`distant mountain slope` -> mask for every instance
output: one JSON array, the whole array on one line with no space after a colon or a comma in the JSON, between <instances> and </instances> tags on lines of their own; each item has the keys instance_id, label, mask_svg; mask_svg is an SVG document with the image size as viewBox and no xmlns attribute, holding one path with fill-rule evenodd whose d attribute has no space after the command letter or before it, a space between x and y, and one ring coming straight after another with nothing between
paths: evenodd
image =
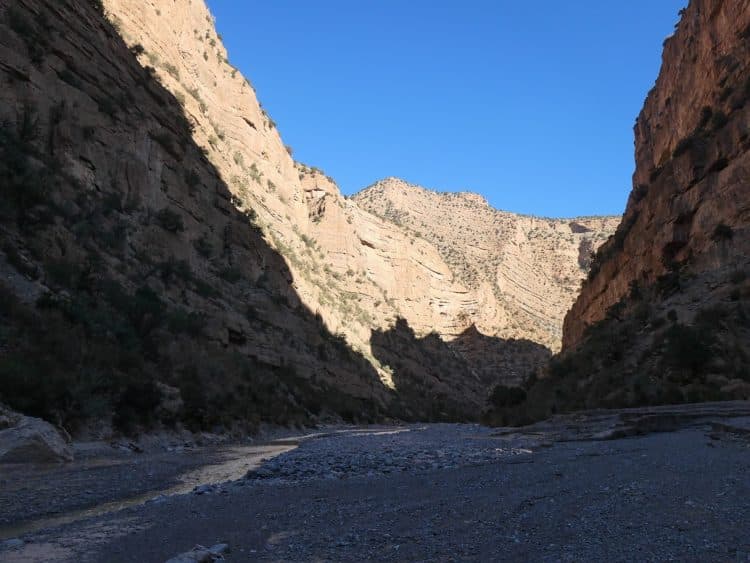
<instances>
[{"instance_id":1,"label":"distant mountain slope","mask_svg":"<svg viewBox=\"0 0 750 563\"><path fill-rule=\"evenodd\" d=\"M587 272L591 253L614 232L620 217L585 217L570 219L553 219L532 217L496 210L480 195L471 193L440 193L389 177L361 191L352 198L361 208L403 227L414 236L423 238L435 246L451 272L452 280L478 296L474 306L462 305L459 313L453 315L456 330L464 330L466 323L473 323L487 334L504 338L524 338L543 344L554 351L559 350L562 332L562 319L572 303Z\"/></svg>"}]
</instances>

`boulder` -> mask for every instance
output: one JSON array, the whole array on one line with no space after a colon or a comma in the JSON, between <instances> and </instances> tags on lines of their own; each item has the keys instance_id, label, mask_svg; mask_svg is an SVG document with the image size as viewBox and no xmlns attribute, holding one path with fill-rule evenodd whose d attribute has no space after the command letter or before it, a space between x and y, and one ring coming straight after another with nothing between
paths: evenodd
<instances>
[{"instance_id":1,"label":"boulder","mask_svg":"<svg viewBox=\"0 0 750 563\"><path fill-rule=\"evenodd\" d=\"M38 418L23 416L0 406L0 463L42 463L71 461L73 457L72 451L61 432L49 423Z\"/></svg>"}]
</instances>

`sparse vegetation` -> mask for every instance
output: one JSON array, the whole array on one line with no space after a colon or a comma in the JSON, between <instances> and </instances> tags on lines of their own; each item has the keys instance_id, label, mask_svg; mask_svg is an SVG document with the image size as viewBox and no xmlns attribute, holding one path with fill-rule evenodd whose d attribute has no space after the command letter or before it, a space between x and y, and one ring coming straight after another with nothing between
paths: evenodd
<instances>
[{"instance_id":1,"label":"sparse vegetation","mask_svg":"<svg viewBox=\"0 0 750 563\"><path fill-rule=\"evenodd\" d=\"M30 15L16 6L10 6L6 13L8 24L13 31L23 40L28 50L31 61L37 66L41 64L50 48L49 38L51 35L51 26L47 12L43 9L32 19Z\"/></svg>"},{"instance_id":2,"label":"sparse vegetation","mask_svg":"<svg viewBox=\"0 0 750 563\"><path fill-rule=\"evenodd\" d=\"M174 233L182 232L184 230L184 226L182 216L168 208L163 208L155 213L155 218L160 227L168 231Z\"/></svg>"},{"instance_id":3,"label":"sparse vegetation","mask_svg":"<svg viewBox=\"0 0 750 563\"><path fill-rule=\"evenodd\" d=\"M179 81L180 79L179 71L176 66L166 61L163 65L164 70L171 76L176 80Z\"/></svg>"}]
</instances>

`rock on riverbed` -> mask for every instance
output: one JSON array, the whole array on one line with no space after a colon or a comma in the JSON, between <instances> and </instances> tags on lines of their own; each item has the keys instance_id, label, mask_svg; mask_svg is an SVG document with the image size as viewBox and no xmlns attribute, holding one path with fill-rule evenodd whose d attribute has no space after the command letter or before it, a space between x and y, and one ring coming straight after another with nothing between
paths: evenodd
<instances>
[{"instance_id":1,"label":"rock on riverbed","mask_svg":"<svg viewBox=\"0 0 750 563\"><path fill-rule=\"evenodd\" d=\"M72 450L60 431L50 424L40 419L19 414L0 406L0 463L41 463L67 461L71 461L73 457Z\"/></svg>"}]
</instances>

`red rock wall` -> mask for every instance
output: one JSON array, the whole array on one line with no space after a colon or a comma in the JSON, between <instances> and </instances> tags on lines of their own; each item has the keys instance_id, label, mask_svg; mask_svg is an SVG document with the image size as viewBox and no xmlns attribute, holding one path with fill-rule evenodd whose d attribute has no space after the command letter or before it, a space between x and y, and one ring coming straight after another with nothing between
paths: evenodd
<instances>
[{"instance_id":1,"label":"red rock wall","mask_svg":"<svg viewBox=\"0 0 750 563\"><path fill-rule=\"evenodd\" d=\"M750 152L750 0L692 0L686 9L674 35L665 41L661 71L654 87L649 93L635 126L636 169L633 178L633 187L619 231L600 251L594 270L564 322L563 350L581 344L586 326L603 319L608 309L627 295L632 284L651 286L666 274L679 275L682 291L691 291L696 301L711 302L712 296L720 292L724 275L746 265L750 249Z\"/></svg>"}]
</instances>

